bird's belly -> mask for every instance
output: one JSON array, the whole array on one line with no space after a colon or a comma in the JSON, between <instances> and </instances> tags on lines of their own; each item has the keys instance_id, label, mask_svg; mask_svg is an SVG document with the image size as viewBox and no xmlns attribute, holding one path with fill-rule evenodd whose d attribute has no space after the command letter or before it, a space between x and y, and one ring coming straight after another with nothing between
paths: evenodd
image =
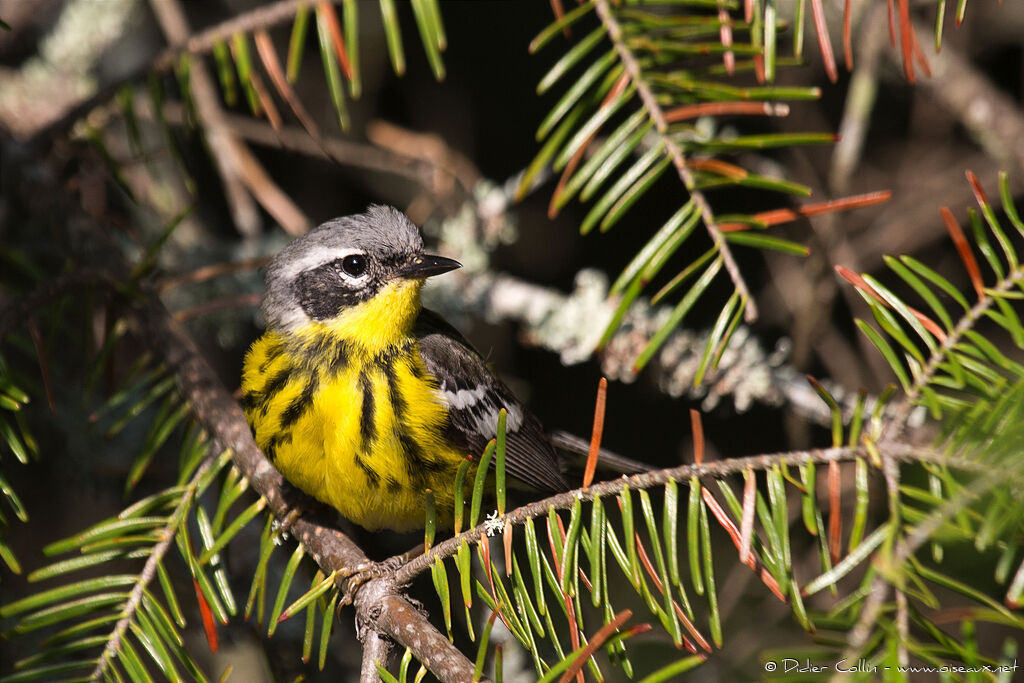
<instances>
[{"instance_id":1,"label":"bird's belly","mask_svg":"<svg viewBox=\"0 0 1024 683\"><path fill-rule=\"evenodd\" d=\"M298 377L289 380L264 415L252 412L257 442L273 458L276 466L290 483L369 530L388 529L404 532L424 527L426 489L433 490L440 527L451 527L453 515L454 481L458 467L467 455L453 448L443 436L448 421L447 410L424 373L419 356L411 353L394 357L385 364L353 363L329 375L321 373L302 413L283 421L284 414L308 386L308 381ZM281 429L282 422L289 422L287 431ZM270 439L277 441L269 449Z\"/></svg>"}]
</instances>

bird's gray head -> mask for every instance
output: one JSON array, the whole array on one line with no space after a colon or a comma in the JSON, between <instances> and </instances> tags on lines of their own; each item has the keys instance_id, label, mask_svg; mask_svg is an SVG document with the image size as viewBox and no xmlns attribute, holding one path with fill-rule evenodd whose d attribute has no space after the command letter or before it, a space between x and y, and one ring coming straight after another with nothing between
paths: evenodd
<instances>
[{"instance_id":1,"label":"bird's gray head","mask_svg":"<svg viewBox=\"0 0 1024 683\"><path fill-rule=\"evenodd\" d=\"M369 300L391 281L401 278L419 280L457 268L461 265L451 259L423 254L423 243L418 229L403 213L392 207L371 204L365 213L330 220L291 242L271 260L266 272L266 291L262 308L269 328L282 331L293 330L311 321L330 320L347 308Z\"/></svg>"}]
</instances>

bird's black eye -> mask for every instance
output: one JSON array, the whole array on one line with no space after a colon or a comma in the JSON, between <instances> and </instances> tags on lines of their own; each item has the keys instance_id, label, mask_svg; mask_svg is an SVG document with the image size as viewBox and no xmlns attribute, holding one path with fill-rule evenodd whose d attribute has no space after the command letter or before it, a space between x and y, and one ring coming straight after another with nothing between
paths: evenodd
<instances>
[{"instance_id":1,"label":"bird's black eye","mask_svg":"<svg viewBox=\"0 0 1024 683\"><path fill-rule=\"evenodd\" d=\"M342 268L347 275L354 277L360 277L365 273L367 265L365 256L357 254L352 254L343 258L341 264Z\"/></svg>"}]
</instances>

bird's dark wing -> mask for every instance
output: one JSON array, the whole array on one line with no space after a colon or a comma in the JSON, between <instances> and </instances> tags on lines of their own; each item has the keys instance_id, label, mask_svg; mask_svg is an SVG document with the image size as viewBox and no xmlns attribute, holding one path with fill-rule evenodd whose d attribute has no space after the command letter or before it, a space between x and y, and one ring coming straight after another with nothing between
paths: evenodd
<instances>
[{"instance_id":1,"label":"bird's dark wing","mask_svg":"<svg viewBox=\"0 0 1024 683\"><path fill-rule=\"evenodd\" d=\"M563 454L568 454L570 466L577 465L582 469L586 466L587 459L589 455L590 441L564 431L558 430L551 433L549 437L551 444ZM651 471L655 468L647 464L619 455L604 448L599 448L597 466L599 470L616 474L632 475Z\"/></svg>"},{"instance_id":2,"label":"bird's dark wing","mask_svg":"<svg viewBox=\"0 0 1024 683\"><path fill-rule=\"evenodd\" d=\"M438 381L440 392L446 401L450 420L449 439L475 457L482 454L487 444L496 435L498 415L501 408L506 408L506 470L508 474L528 486L544 491L563 491L569 488L559 468L558 458L539 421L486 366L485 362L457 330L432 311L423 310L417 322L416 333L419 339L419 351L428 371Z\"/></svg>"}]
</instances>

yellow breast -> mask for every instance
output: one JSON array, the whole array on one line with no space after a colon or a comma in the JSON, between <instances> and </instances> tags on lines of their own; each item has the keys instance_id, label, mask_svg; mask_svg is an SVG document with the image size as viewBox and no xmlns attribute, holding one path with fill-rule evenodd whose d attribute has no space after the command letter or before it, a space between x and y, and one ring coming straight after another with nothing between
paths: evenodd
<instances>
[{"instance_id":1,"label":"yellow breast","mask_svg":"<svg viewBox=\"0 0 1024 683\"><path fill-rule=\"evenodd\" d=\"M445 438L448 420L445 402L423 362L411 329L418 311L418 286L411 290L397 285L329 322L313 322L287 334L268 332L253 344L244 362L242 387L245 410L257 442L290 483L369 530L385 528L404 532L424 526L424 490L433 489L441 525L451 526L455 470L468 454L457 451Z\"/></svg>"}]
</instances>

